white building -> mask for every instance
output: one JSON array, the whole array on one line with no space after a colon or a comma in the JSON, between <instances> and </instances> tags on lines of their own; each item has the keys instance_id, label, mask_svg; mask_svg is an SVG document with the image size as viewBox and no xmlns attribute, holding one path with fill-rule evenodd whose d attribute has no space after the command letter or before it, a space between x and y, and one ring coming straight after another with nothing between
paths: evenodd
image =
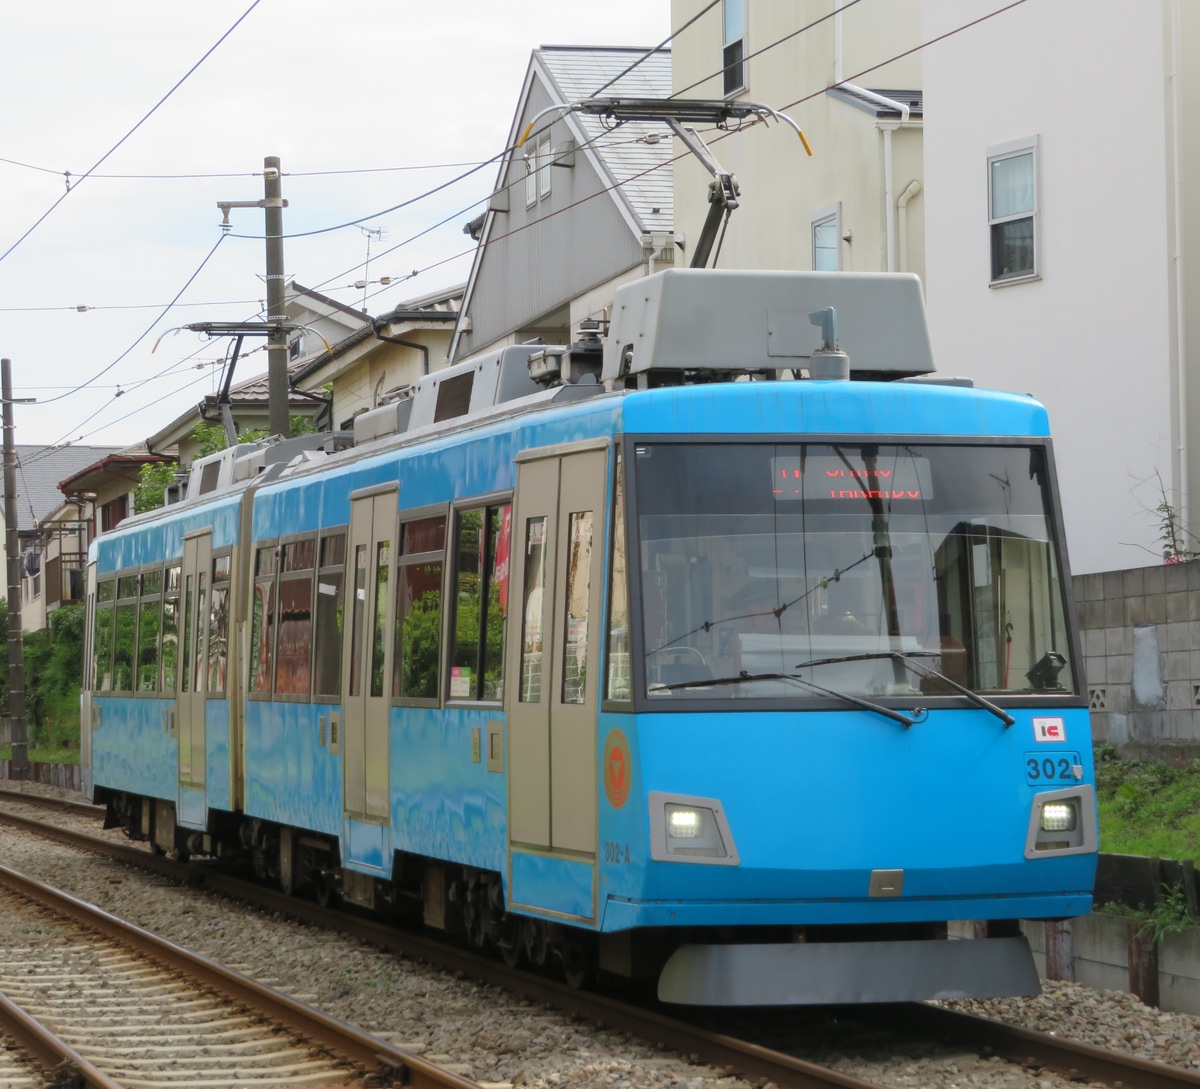
<instances>
[{"instance_id":1,"label":"white building","mask_svg":"<svg viewBox=\"0 0 1200 1089\"><path fill-rule=\"evenodd\" d=\"M930 116L925 135L927 301L936 359L941 371L970 375L981 385L1032 394L1049 407L1073 571L1078 573L1143 566L1162 554L1160 505L1165 499L1192 528L1200 514L1200 187L1200 67L1184 64L1200 44L1200 5L1177 0L1032 0L924 49L924 88ZM923 38L932 40L997 9L993 0L922 0Z\"/></svg>"},{"instance_id":2,"label":"white building","mask_svg":"<svg viewBox=\"0 0 1200 1089\"><path fill-rule=\"evenodd\" d=\"M802 129L814 153L810 158L791 130L781 124L724 132L701 126L700 134L723 169L734 174L742 192L720 251L719 267L923 272L926 263L923 243L921 53L917 51L889 65L879 63L920 45L920 0L891 0L840 9L840 0L727 0L705 12L706 0L672 0L672 27L697 19L672 40L672 91L675 96L760 103L789 114ZM684 247L677 263L689 263L707 211L709 174L675 142L675 222Z\"/></svg>"}]
</instances>

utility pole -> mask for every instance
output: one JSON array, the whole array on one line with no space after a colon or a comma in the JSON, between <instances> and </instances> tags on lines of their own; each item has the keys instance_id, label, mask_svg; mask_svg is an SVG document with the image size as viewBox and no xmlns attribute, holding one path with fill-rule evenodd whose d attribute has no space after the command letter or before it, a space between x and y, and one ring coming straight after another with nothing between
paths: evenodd
<instances>
[{"instance_id":1,"label":"utility pole","mask_svg":"<svg viewBox=\"0 0 1200 1089\"><path fill-rule=\"evenodd\" d=\"M285 280L283 249L283 226L280 160L274 156L264 158L265 197L264 201L268 323L281 323L285 321L284 306ZM269 428L272 434L286 438L290 431L288 406L289 394L287 336L284 330L270 333L268 340L268 366Z\"/></svg>"},{"instance_id":2,"label":"utility pole","mask_svg":"<svg viewBox=\"0 0 1200 1089\"><path fill-rule=\"evenodd\" d=\"M223 213L222 230L230 229L229 213L232 208L262 207L265 213L265 245L267 300L266 324L275 327L268 334L268 428L271 434L287 438L290 430L287 330L278 327L284 322L285 284L282 211L288 204L281 194L281 171L279 157L269 156L264 158L264 199L257 201L219 201L218 206Z\"/></svg>"},{"instance_id":3,"label":"utility pole","mask_svg":"<svg viewBox=\"0 0 1200 1089\"><path fill-rule=\"evenodd\" d=\"M16 457L12 411L11 360L0 358L0 396L3 402L3 473L8 591L7 602L7 627L9 674L9 714L12 755L11 778L21 780L28 778L28 758L21 602L21 558L19 552L18 515L16 488Z\"/></svg>"}]
</instances>

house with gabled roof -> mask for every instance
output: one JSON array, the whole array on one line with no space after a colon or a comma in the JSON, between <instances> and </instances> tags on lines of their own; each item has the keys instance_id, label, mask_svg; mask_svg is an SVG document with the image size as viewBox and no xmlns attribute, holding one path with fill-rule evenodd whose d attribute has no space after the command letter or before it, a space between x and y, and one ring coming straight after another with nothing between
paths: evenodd
<instances>
[{"instance_id":1,"label":"house with gabled roof","mask_svg":"<svg viewBox=\"0 0 1200 1089\"><path fill-rule=\"evenodd\" d=\"M95 508L90 495L77 496L75 502L64 503L60 482L102 459L119 453L119 447L76 445L53 447L18 444L15 448L17 460L16 477L17 528L22 571L22 624L25 631L46 627L48 602L53 599L52 607L71 599L72 587L82 594L82 572L86 564L86 551L92 535ZM3 510L0 506L0 539L4 544L3 560L7 563L7 536Z\"/></svg>"},{"instance_id":2,"label":"house with gabled roof","mask_svg":"<svg viewBox=\"0 0 1200 1089\"><path fill-rule=\"evenodd\" d=\"M663 49L647 54L645 49L583 46L543 46L533 51L518 100L505 155L485 214L466 226L478 243L450 353L451 362L488 349L541 337L548 342L569 343L581 319L602 318L617 286L674 262L670 129L660 121L631 121L615 125L593 115L543 113L547 108L597 96L637 98L667 97L670 93L670 53ZM515 145L532 121L535 128L522 148Z\"/></svg>"},{"instance_id":3,"label":"house with gabled roof","mask_svg":"<svg viewBox=\"0 0 1200 1089\"><path fill-rule=\"evenodd\" d=\"M378 406L388 397L445 364L465 288L460 284L401 302L328 346L323 345L299 361L289 377L294 391L329 399L328 419L333 430L348 430L355 415Z\"/></svg>"}]
</instances>

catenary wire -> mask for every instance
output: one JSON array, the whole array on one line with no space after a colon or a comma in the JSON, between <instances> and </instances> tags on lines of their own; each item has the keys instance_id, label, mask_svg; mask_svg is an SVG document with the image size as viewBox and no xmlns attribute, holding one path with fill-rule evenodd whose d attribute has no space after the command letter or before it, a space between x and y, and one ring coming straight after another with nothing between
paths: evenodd
<instances>
[{"instance_id":1,"label":"catenary wire","mask_svg":"<svg viewBox=\"0 0 1200 1089\"><path fill-rule=\"evenodd\" d=\"M213 246L177 293L174 299L164 307L151 323L133 342L110 363L105 366L92 377L66 392L38 403L42 405L54 403L69 397L87 387L118 364L136 348L153 330L205 267L226 236L221 234Z\"/></svg>"},{"instance_id":2,"label":"catenary wire","mask_svg":"<svg viewBox=\"0 0 1200 1089\"><path fill-rule=\"evenodd\" d=\"M0 262L4 261L14 250L40 226L71 193L134 134L183 84L247 17L262 0L252 0L250 6L162 97L114 144L83 174L78 177L73 186L69 186L29 228L0 255Z\"/></svg>"},{"instance_id":3,"label":"catenary wire","mask_svg":"<svg viewBox=\"0 0 1200 1089\"><path fill-rule=\"evenodd\" d=\"M852 82L871 72L904 58L965 31L983 23L998 15L1002 14L1026 2L1026 0L1013 0L1013 2L1006 5L967 23L963 24L944 33L919 44L908 50L902 52L886 59L876 64L863 69L842 82ZM624 180L579 200L561 209L558 209L538 219L506 233L489 240L485 245L489 245L493 244L520 232L570 209L589 200L599 196L603 193L627 184L641 177L670 165L686 156L684 155L679 155L671 158L662 163L649 168ZM470 249L459 253L427 266L423 269L417 271L412 275L416 275L422 272L445 264L476 252L479 247L473 247ZM823 88L808 95L802 97L782 108L786 110L818 97L826 92L830 88ZM504 154L508 154L511 148L493 157L486 162L493 162ZM758 51L754 55L759 55L780 42L775 42L770 46ZM716 138L719 140L734 134L731 132L727 132ZM795 32L793 32L784 39L780 39L781 42L795 36ZM401 277L397 282L403 282L413 276ZM405 203L412 203L419 198L419 197ZM403 243L392 249L399 248ZM388 289L395 285L388 285ZM261 241L261 235L257 237ZM361 221L354 221L355 224ZM857 2L857 0L852 0L852 2ZM363 217L368 219L373 217ZM124 416L122 419L129 418ZM485 163L480 166L488 164Z\"/></svg>"}]
</instances>

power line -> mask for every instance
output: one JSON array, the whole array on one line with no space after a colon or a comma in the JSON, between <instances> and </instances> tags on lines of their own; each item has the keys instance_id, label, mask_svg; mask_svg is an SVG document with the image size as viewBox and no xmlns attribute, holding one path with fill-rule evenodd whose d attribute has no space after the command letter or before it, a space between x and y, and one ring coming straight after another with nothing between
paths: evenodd
<instances>
[{"instance_id":1,"label":"power line","mask_svg":"<svg viewBox=\"0 0 1200 1089\"><path fill-rule=\"evenodd\" d=\"M719 4L722 0L713 0L656 46L653 47L615 76L610 79L599 88L592 93L591 97L598 97L603 92L639 66L669 43L677 36L687 29L713 8Z\"/></svg>"},{"instance_id":2,"label":"power line","mask_svg":"<svg viewBox=\"0 0 1200 1089\"><path fill-rule=\"evenodd\" d=\"M841 84L855 82L863 76L911 55L978 25L1023 4L1027 0L1013 0L1013 2L958 27L946 32L885 60L862 70L843 80ZM818 97L831 88L825 88L801 98L783 107L784 111Z\"/></svg>"},{"instance_id":3,"label":"power line","mask_svg":"<svg viewBox=\"0 0 1200 1089\"><path fill-rule=\"evenodd\" d=\"M262 0L252 0L250 6L163 96L156 102L154 106L82 175L71 185L69 176L66 191L14 242L0 255L0 262L6 259L67 197L147 121L232 33Z\"/></svg>"},{"instance_id":4,"label":"power line","mask_svg":"<svg viewBox=\"0 0 1200 1089\"><path fill-rule=\"evenodd\" d=\"M40 404L51 404L69 397L92 384L97 379L117 365L143 341L175 304L207 264L226 236L221 233L212 248L176 294L173 300L165 306L150 325L117 357L88 380L76 386L67 392L38 403Z\"/></svg>"},{"instance_id":5,"label":"power line","mask_svg":"<svg viewBox=\"0 0 1200 1089\"><path fill-rule=\"evenodd\" d=\"M241 171L185 173L127 174L89 172L85 175L78 175L70 171L36 165L0 156L0 163L61 177L81 180L85 176L95 180L200 180L262 177L262 171ZM384 173L461 168L480 164L476 160L472 161L395 166L283 172L282 176L293 178Z\"/></svg>"}]
</instances>

